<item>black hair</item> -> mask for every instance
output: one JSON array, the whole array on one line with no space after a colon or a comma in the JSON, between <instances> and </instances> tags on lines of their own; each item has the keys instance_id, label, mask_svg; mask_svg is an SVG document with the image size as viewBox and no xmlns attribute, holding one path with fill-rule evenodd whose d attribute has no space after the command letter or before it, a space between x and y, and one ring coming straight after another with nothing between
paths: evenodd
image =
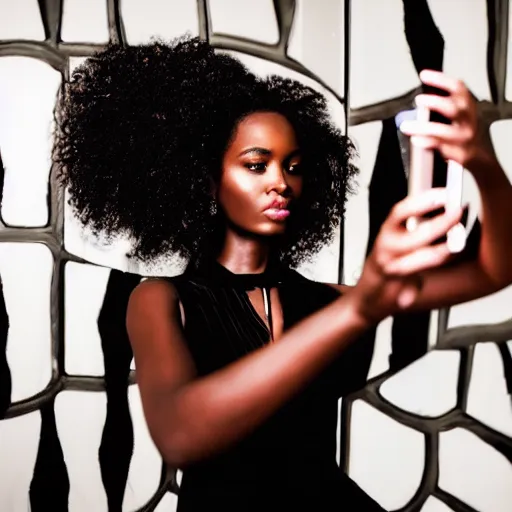
<instances>
[{"instance_id":1,"label":"black hair","mask_svg":"<svg viewBox=\"0 0 512 512\"><path fill-rule=\"evenodd\" d=\"M238 59L215 51L211 45L197 38L183 37L168 43L157 41L137 46L109 45L85 61L61 87L55 113L56 125L53 152L60 182L68 188L72 207L82 224L90 227L95 234L128 236L134 243L130 257L148 262L157 257L175 253L185 258L197 258L218 241L221 225L219 213L215 213L212 180L218 179L223 155L239 121L252 112L271 111L284 115L294 127L303 158L304 178L303 193L279 247L280 259L293 266L306 260L330 241L344 213L346 201L356 170L352 162L355 151L353 144L329 119L326 99L317 91L296 81L275 76L260 78L248 70Z\"/></svg>"}]
</instances>

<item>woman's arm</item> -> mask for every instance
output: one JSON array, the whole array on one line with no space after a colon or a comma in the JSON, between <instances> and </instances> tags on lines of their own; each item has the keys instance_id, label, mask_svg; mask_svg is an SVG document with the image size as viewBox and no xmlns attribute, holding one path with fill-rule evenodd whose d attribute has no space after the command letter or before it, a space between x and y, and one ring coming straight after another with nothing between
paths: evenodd
<instances>
[{"instance_id":1,"label":"woman's arm","mask_svg":"<svg viewBox=\"0 0 512 512\"><path fill-rule=\"evenodd\" d=\"M478 298L496 292L512 283L512 186L498 164L491 164L482 174L474 173L480 191L482 207L481 218L482 227L478 253L473 260L462 262L453 266L429 271L424 274L422 289L413 309L428 309L446 307Z\"/></svg>"},{"instance_id":2,"label":"woman's arm","mask_svg":"<svg viewBox=\"0 0 512 512\"><path fill-rule=\"evenodd\" d=\"M162 280L152 280L141 283L132 294L128 307L127 326L135 357L137 378L144 411L151 435L166 462L176 467L181 467L219 451L243 437L260 424L301 389L349 344L369 326L357 313L352 300L341 298L284 333L278 343L271 344L208 376L201 378L196 377L194 364L188 351L181 326L179 302L172 284Z\"/></svg>"},{"instance_id":3,"label":"woman's arm","mask_svg":"<svg viewBox=\"0 0 512 512\"><path fill-rule=\"evenodd\" d=\"M447 213L428 221L430 229L423 233L410 234L401 228L406 218L438 209L445 196L437 190L431 190L421 196L406 199L397 205L384 225L366 265L369 269L361 283L349 293L287 330L277 343L268 345L205 377L198 378L182 332L179 302L172 284L161 280L145 281L136 288L130 298L127 314L127 329L134 353L138 382L145 414L151 435L163 458L173 466L182 467L194 461L210 456L244 437L299 392L352 342L374 323L397 310L397 299L405 280L374 273L375 261L385 260L389 262L419 250L431 254L431 258L423 261L421 270L439 263L436 252L428 248L432 241L442 236L459 220L460 214ZM419 270L411 267L412 274Z\"/></svg>"},{"instance_id":4,"label":"woman's arm","mask_svg":"<svg viewBox=\"0 0 512 512\"><path fill-rule=\"evenodd\" d=\"M402 130L424 146L439 150L446 160L450 159L459 163L472 173L478 186L481 199L481 235L477 254L475 259L446 267L430 269L423 276L423 287L410 309L429 309L443 307L471 300L497 291L512 283L512 186L478 125L478 118L475 103L465 85L438 72L426 71L420 76L425 83L446 90L450 95L445 97L429 95L417 97L418 103L438 112L452 120L452 125L433 123L423 124L412 122L402 124ZM407 273L408 260L404 260L396 270ZM417 253L414 258L422 257Z\"/></svg>"},{"instance_id":5,"label":"woman's arm","mask_svg":"<svg viewBox=\"0 0 512 512\"><path fill-rule=\"evenodd\" d=\"M494 161L474 174L480 191L482 209L481 216L481 234L477 253L469 259L456 256L454 262L447 266L428 270L421 274L421 286L415 299L405 310L414 311L436 309L446 307L476 299L498 291L512 283L512 186L498 163ZM409 261L403 261L399 272L407 272ZM338 285L337 288L341 290L341 286L346 293L350 291L350 287Z\"/></svg>"}]
</instances>

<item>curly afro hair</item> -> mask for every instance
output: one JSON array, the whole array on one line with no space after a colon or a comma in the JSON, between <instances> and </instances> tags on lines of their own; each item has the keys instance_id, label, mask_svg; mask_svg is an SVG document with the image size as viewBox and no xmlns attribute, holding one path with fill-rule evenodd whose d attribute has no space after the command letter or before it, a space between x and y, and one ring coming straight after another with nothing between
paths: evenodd
<instances>
[{"instance_id":1,"label":"curly afro hair","mask_svg":"<svg viewBox=\"0 0 512 512\"><path fill-rule=\"evenodd\" d=\"M220 176L222 158L239 121L252 112L271 111L284 115L295 129L303 157L304 179L303 193L296 207L296 212L279 244L279 255L282 261L294 266L308 259L330 240L345 211L345 205L356 170L350 161L355 153L354 145L329 121L326 100L319 92L296 81L273 76L263 79L253 74L237 59L214 51L211 45L197 38L183 37L168 43L157 41L138 46L109 45L82 64L62 86L55 113L56 124L53 157L59 168L59 180L69 191L71 205L82 224L90 227L96 235L127 236L134 242L131 257L148 262L157 257L174 253L188 259L197 258L220 243L225 222L213 206L212 185Z\"/></svg>"}]
</instances>

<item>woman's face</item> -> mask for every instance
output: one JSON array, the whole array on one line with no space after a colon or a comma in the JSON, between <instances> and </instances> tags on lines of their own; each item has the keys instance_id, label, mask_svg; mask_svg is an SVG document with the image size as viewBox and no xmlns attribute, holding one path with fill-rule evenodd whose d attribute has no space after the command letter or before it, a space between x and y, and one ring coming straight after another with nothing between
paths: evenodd
<instances>
[{"instance_id":1,"label":"woman's face","mask_svg":"<svg viewBox=\"0 0 512 512\"><path fill-rule=\"evenodd\" d=\"M292 204L301 196L303 181L300 167L301 159L294 130L286 118L280 114L269 112L259 112L248 115L238 124L230 145L223 158L221 175L217 191L217 200L230 222L239 229L252 234L266 236L277 235L284 232L288 217L293 214Z\"/></svg>"}]
</instances>

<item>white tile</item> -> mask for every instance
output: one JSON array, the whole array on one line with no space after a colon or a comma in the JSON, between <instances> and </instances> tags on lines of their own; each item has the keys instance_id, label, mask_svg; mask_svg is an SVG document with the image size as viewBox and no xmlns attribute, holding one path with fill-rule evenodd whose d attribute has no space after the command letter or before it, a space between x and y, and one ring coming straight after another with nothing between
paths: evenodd
<instances>
[{"instance_id":1,"label":"white tile","mask_svg":"<svg viewBox=\"0 0 512 512\"><path fill-rule=\"evenodd\" d=\"M162 460L149 434L148 428L144 416L138 386L134 385L129 388L129 395L130 413L132 418L134 433L134 448L128 476L127 484L123 504L123 511L129 511L137 510L141 507L152 497L158 488L160 477L162 464Z\"/></svg>"},{"instance_id":2,"label":"white tile","mask_svg":"<svg viewBox=\"0 0 512 512\"><path fill-rule=\"evenodd\" d=\"M483 442L473 434L461 428L457 428L440 434L440 469L439 486L480 512L509 512L512 500L512 467L509 461L489 445Z\"/></svg>"},{"instance_id":3,"label":"white tile","mask_svg":"<svg viewBox=\"0 0 512 512\"><path fill-rule=\"evenodd\" d=\"M375 164L382 131L382 122L372 122L349 128L349 136L356 146L358 157L355 163L359 170L356 180L357 185L355 193L348 199L345 217L344 234L344 283L350 285L356 284L363 270L368 242L369 230L369 189Z\"/></svg>"},{"instance_id":4,"label":"white tile","mask_svg":"<svg viewBox=\"0 0 512 512\"><path fill-rule=\"evenodd\" d=\"M405 37L403 4L401 0L388 0L384 3L373 0L360 0L351 2L351 36L350 59L350 109L358 108L400 96L419 85L419 80L410 55L410 50Z\"/></svg>"},{"instance_id":5,"label":"white tile","mask_svg":"<svg viewBox=\"0 0 512 512\"><path fill-rule=\"evenodd\" d=\"M449 328L467 325L489 324L498 323L507 320L511 317L510 304L512 300L512 285L504 289L485 297L454 306L450 310L449 322L448 323ZM488 342L493 340L484 340Z\"/></svg>"},{"instance_id":6,"label":"white tile","mask_svg":"<svg viewBox=\"0 0 512 512\"><path fill-rule=\"evenodd\" d=\"M447 412L455 406L457 401L457 386L460 355L458 351L431 351L384 382L380 389L383 396L397 407L420 416L433 417L441 415Z\"/></svg>"},{"instance_id":7,"label":"white tile","mask_svg":"<svg viewBox=\"0 0 512 512\"><path fill-rule=\"evenodd\" d=\"M278 43L279 35L277 21L272 0L209 0L209 4L211 16L213 32L216 34L225 34L262 42L270 44Z\"/></svg>"},{"instance_id":8,"label":"white tile","mask_svg":"<svg viewBox=\"0 0 512 512\"><path fill-rule=\"evenodd\" d=\"M512 42L512 38L509 31L508 43L507 48L507 72L506 83L505 96L508 101L512 101ZM508 26L512 28L512 10L510 7L510 3L509 1L508 20Z\"/></svg>"},{"instance_id":9,"label":"white tile","mask_svg":"<svg viewBox=\"0 0 512 512\"><path fill-rule=\"evenodd\" d=\"M65 359L65 365L66 373L73 375L85 375L102 376L104 372L104 366L103 355L97 321L102 305L110 272L109 269L90 265L71 263L66 263L65 272L65 338L66 342Z\"/></svg>"},{"instance_id":10,"label":"white tile","mask_svg":"<svg viewBox=\"0 0 512 512\"><path fill-rule=\"evenodd\" d=\"M38 449L41 424L41 415L36 411L25 415L0 421L0 469L0 509L6 511L21 511L30 510L29 490L33 475Z\"/></svg>"},{"instance_id":11,"label":"white tile","mask_svg":"<svg viewBox=\"0 0 512 512\"><path fill-rule=\"evenodd\" d=\"M51 334L50 311L50 291L53 261L50 251L42 244L1 243L0 248L0 274L2 281L5 301L10 323L7 345L7 360L11 371L12 383L12 402L27 398L43 390L51 379Z\"/></svg>"},{"instance_id":12,"label":"white tile","mask_svg":"<svg viewBox=\"0 0 512 512\"><path fill-rule=\"evenodd\" d=\"M426 501L420 512L453 512L453 510L443 503L443 502L432 496L430 496Z\"/></svg>"},{"instance_id":13,"label":"white tile","mask_svg":"<svg viewBox=\"0 0 512 512\"><path fill-rule=\"evenodd\" d=\"M408 503L418 488L423 473L425 453L424 438L422 434L400 424L359 399L353 404L352 415L349 476L366 492L376 500L387 510L395 510L402 507Z\"/></svg>"},{"instance_id":14,"label":"white tile","mask_svg":"<svg viewBox=\"0 0 512 512\"><path fill-rule=\"evenodd\" d=\"M107 510L107 498L102 482L98 454L106 416L106 394L101 392L87 392L65 391L58 394L55 403L55 410L57 430L61 444L70 484L69 501L69 509L75 512L89 512L93 510Z\"/></svg>"},{"instance_id":15,"label":"white tile","mask_svg":"<svg viewBox=\"0 0 512 512\"><path fill-rule=\"evenodd\" d=\"M25 57L1 57L0 62L0 109L2 116L0 123L0 150L5 171L4 194L2 208L2 214L6 223L19 226L42 226L48 221L47 201L48 181L51 162L51 130L53 118L53 111L56 95L60 82L60 74L47 64L39 60Z\"/></svg>"},{"instance_id":16,"label":"white tile","mask_svg":"<svg viewBox=\"0 0 512 512\"><path fill-rule=\"evenodd\" d=\"M107 12L107 2L104 0L89 0L85 2L82 0L64 0L61 36L63 41L71 42L103 43L108 42L109 38Z\"/></svg>"},{"instance_id":17,"label":"white tile","mask_svg":"<svg viewBox=\"0 0 512 512\"><path fill-rule=\"evenodd\" d=\"M445 42L443 69L446 73L465 82L479 100L490 100L490 92L487 71L487 44L488 40L487 13L487 0L471 0L471 4L466 8L462 6L460 0L428 0L428 4L435 23L442 35Z\"/></svg>"},{"instance_id":18,"label":"white tile","mask_svg":"<svg viewBox=\"0 0 512 512\"><path fill-rule=\"evenodd\" d=\"M338 94L343 98L344 92L344 0L318 0L312 3L305 0L297 0L295 14L288 50L288 55L302 64L310 71L320 78Z\"/></svg>"},{"instance_id":19,"label":"white tile","mask_svg":"<svg viewBox=\"0 0 512 512\"><path fill-rule=\"evenodd\" d=\"M14 2L7 0L0 1L0 39L5 40L11 39L38 40L44 40L45 36L38 3L38 0L17 0Z\"/></svg>"},{"instance_id":20,"label":"white tile","mask_svg":"<svg viewBox=\"0 0 512 512\"><path fill-rule=\"evenodd\" d=\"M479 343L475 348L475 352L469 389L467 408L467 413L492 428L512 438L512 417L511 398L508 394L503 368L503 362L497 346L493 343Z\"/></svg>"},{"instance_id":21,"label":"white tile","mask_svg":"<svg viewBox=\"0 0 512 512\"><path fill-rule=\"evenodd\" d=\"M155 509L155 512L175 512L176 510L178 498L176 494L170 493L166 493Z\"/></svg>"},{"instance_id":22,"label":"white tile","mask_svg":"<svg viewBox=\"0 0 512 512\"><path fill-rule=\"evenodd\" d=\"M167 40L180 36L187 32L194 36L199 34L197 6L197 0L143 0L123 0L120 4L121 14L125 29L128 43L134 45L147 42L154 38L160 38Z\"/></svg>"}]
</instances>

